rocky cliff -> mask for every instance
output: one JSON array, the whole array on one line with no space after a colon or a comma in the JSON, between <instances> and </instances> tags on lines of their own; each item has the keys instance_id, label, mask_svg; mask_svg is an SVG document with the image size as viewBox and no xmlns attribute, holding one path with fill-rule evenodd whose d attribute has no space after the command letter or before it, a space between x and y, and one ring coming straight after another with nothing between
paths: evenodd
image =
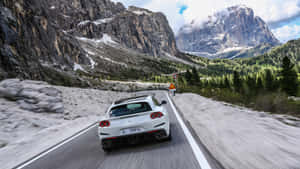
<instances>
[{"instance_id":1,"label":"rocky cliff","mask_svg":"<svg viewBox=\"0 0 300 169\"><path fill-rule=\"evenodd\" d=\"M161 64L159 59L154 59L169 55L174 56L178 53L176 46L175 38L166 18L162 13L156 13L143 9L135 7L130 7L127 9L120 3L115 3L108 0L89 0L85 1L79 0L5 0L0 2L0 78L15 77L45 80L49 80L60 77L59 81L66 80L64 74L61 78L59 75L67 73L71 76L73 76L73 71L79 71L96 75L104 74L109 75L113 74L119 76L123 73L128 71L141 73L142 75L148 72L169 72L173 68L167 68L161 71L151 70L153 66L157 66ZM77 77L72 77L73 80L78 81Z\"/></svg>"},{"instance_id":2,"label":"rocky cliff","mask_svg":"<svg viewBox=\"0 0 300 169\"><path fill-rule=\"evenodd\" d=\"M195 20L190 24L183 26L180 30L176 38L178 47L182 51L192 53L200 56L204 56L212 58L226 56L227 58L231 58L248 49L264 44L268 44L272 46L278 45L279 41L275 37L269 29L265 22L259 17L254 15L253 10L247 7L243 6L235 6L223 10L223 11L218 12L208 18L206 22L200 23Z\"/></svg>"},{"instance_id":3,"label":"rocky cliff","mask_svg":"<svg viewBox=\"0 0 300 169\"><path fill-rule=\"evenodd\" d=\"M154 13L145 9L134 7L129 7L128 10L125 10L120 13L100 19L96 20L85 20L77 24L77 29L70 32L74 35L79 36L84 36L90 38L101 38L101 35L104 33L114 38L116 42L120 43L129 48L134 49L140 52L150 54L156 57L167 55L164 53L168 53L175 56L177 52L175 39L172 31L165 16L161 13Z\"/></svg>"}]
</instances>

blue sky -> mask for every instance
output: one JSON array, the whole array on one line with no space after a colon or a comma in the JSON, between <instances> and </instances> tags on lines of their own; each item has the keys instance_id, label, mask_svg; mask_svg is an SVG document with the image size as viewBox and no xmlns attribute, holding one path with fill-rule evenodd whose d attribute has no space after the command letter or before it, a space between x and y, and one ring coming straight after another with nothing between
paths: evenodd
<instances>
[{"instance_id":1,"label":"blue sky","mask_svg":"<svg viewBox=\"0 0 300 169\"><path fill-rule=\"evenodd\" d=\"M179 14L181 14L181 16L188 7L186 5L182 5L180 6L179 7Z\"/></svg>"},{"instance_id":2,"label":"blue sky","mask_svg":"<svg viewBox=\"0 0 300 169\"><path fill-rule=\"evenodd\" d=\"M132 5L148 9L157 12L163 12L167 17L170 25L175 33L176 34L181 26L189 23L194 20L200 23L206 20L208 16L227 7L238 5L242 4L253 9L256 15L261 17L265 21L269 24L271 30L274 34L281 42L285 42L292 39L300 38L300 0L200 0L134 0L112 0L115 1L122 2L126 7Z\"/></svg>"}]
</instances>

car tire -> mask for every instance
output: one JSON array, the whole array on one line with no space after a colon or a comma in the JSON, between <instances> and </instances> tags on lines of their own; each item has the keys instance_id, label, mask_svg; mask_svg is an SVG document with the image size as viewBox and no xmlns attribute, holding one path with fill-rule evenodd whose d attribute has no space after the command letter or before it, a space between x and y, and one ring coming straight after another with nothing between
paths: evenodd
<instances>
[{"instance_id":1,"label":"car tire","mask_svg":"<svg viewBox=\"0 0 300 169\"><path fill-rule=\"evenodd\" d=\"M168 137L162 139L161 141L171 141L172 139L172 138L171 129Z\"/></svg>"},{"instance_id":2,"label":"car tire","mask_svg":"<svg viewBox=\"0 0 300 169\"><path fill-rule=\"evenodd\" d=\"M171 129L170 130L169 135L166 139L166 141L171 141L172 140L172 136Z\"/></svg>"},{"instance_id":3,"label":"car tire","mask_svg":"<svg viewBox=\"0 0 300 169\"><path fill-rule=\"evenodd\" d=\"M106 147L102 147L103 151L107 153L111 152L113 150L110 148Z\"/></svg>"},{"instance_id":4,"label":"car tire","mask_svg":"<svg viewBox=\"0 0 300 169\"><path fill-rule=\"evenodd\" d=\"M102 148L104 152L110 152L111 151L113 147L113 144L110 140L109 142L105 141L107 142L102 142Z\"/></svg>"}]
</instances>

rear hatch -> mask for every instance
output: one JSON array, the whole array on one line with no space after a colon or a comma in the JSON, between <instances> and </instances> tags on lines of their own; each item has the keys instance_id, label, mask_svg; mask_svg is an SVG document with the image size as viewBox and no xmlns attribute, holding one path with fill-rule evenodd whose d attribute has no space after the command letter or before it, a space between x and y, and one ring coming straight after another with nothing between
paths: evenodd
<instances>
[{"instance_id":1,"label":"rear hatch","mask_svg":"<svg viewBox=\"0 0 300 169\"><path fill-rule=\"evenodd\" d=\"M153 111L149 111L147 112L139 113L128 115L117 117L110 118L111 127L121 127L134 126L138 126L146 123L151 122L151 120L150 116Z\"/></svg>"}]
</instances>

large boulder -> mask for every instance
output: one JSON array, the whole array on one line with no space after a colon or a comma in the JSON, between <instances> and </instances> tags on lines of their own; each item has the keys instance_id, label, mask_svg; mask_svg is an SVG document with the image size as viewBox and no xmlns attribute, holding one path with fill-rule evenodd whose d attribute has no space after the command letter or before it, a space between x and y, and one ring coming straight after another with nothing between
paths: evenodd
<instances>
[{"instance_id":1,"label":"large boulder","mask_svg":"<svg viewBox=\"0 0 300 169\"><path fill-rule=\"evenodd\" d=\"M30 81L28 80L22 81L18 79L8 79L0 82L0 97L2 97L13 101L17 101L21 108L27 110L39 113L64 113L64 107L62 97L62 92L56 88L52 87L45 82L35 81Z\"/></svg>"}]
</instances>

